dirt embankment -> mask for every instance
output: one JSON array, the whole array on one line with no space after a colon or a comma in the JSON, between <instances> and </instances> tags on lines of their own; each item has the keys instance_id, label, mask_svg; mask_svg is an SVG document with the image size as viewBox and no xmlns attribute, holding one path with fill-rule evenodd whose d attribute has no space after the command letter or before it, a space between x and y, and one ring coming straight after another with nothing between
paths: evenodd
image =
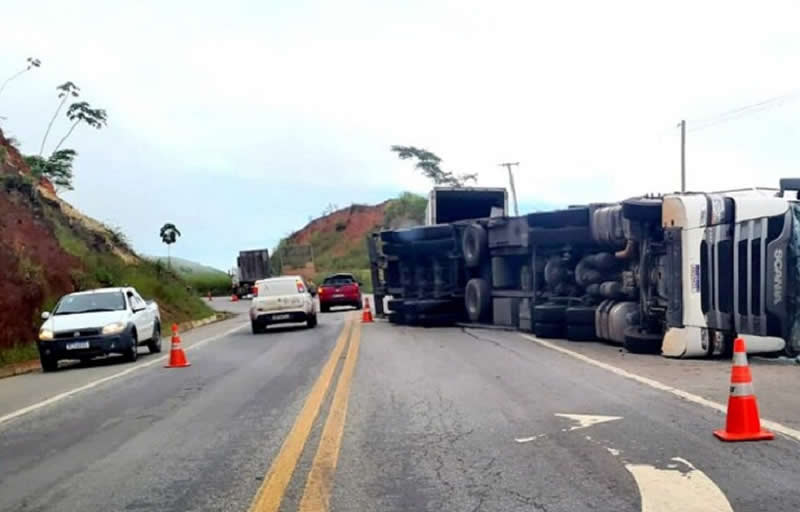
<instances>
[{"instance_id":1,"label":"dirt embankment","mask_svg":"<svg viewBox=\"0 0 800 512\"><path fill-rule=\"evenodd\" d=\"M82 289L129 284L137 287L146 298L155 298L161 307L165 322L192 320L211 314L209 308L188 290L186 283L162 266L142 260L130 249L123 235L84 215L58 197L48 181L34 179L19 152L0 132L0 351L13 346L30 344L36 339L40 313L51 308L63 294Z\"/></svg>"},{"instance_id":2,"label":"dirt embankment","mask_svg":"<svg viewBox=\"0 0 800 512\"><path fill-rule=\"evenodd\" d=\"M336 234L336 240L327 248L332 256L341 256L351 251L354 245L363 244L366 235L382 225L384 220L386 207L390 201L386 201L377 205L372 206L366 205L352 205L311 221L306 226L289 237L290 243L303 245L311 243L313 238L326 234Z\"/></svg>"}]
</instances>

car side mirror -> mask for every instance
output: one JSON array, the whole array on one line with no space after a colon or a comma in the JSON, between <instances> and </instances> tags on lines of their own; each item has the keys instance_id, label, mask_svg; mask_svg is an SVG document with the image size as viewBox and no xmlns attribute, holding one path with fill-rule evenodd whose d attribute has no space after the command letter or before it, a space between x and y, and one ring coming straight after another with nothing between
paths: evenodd
<instances>
[{"instance_id":1,"label":"car side mirror","mask_svg":"<svg viewBox=\"0 0 800 512\"><path fill-rule=\"evenodd\" d=\"M49 313L51 312L45 311L41 313L41 318L42 320L46 320L50 318L51 314Z\"/></svg>"}]
</instances>

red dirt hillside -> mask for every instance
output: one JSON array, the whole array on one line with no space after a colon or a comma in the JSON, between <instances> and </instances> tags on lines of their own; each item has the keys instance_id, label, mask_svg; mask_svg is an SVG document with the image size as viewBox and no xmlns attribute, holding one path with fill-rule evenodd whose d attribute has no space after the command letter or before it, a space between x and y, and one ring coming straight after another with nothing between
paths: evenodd
<instances>
[{"instance_id":1,"label":"red dirt hillside","mask_svg":"<svg viewBox=\"0 0 800 512\"><path fill-rule=\"evenodd\" d=\"M78 290L128 284L135 287L147 298L155 298L160 306L164 323L208 317L213 312L198 297L192 294L186 282L159 264L143 260L129 247L122 233L84 215L56 196L51 184L45 180L36 180L16 147L8 141L0 129L0 365L36 357L35 342L40 324L39 313L50 309L63 294Z\"/></svg>"},{"instance_id":2,"label":"red dirt hillside","mask_svg":"<svg viewBox=\"0 0 800 512\"><path fill-rule=\"evenodd\" d=\"M281 241L277 249L273 253L273 269L281 268L284 274L298 273L319 283L328 274L338 272L354 273L365 285L367 290L371 289L366 238L368 234L383 227L398 227L402 225L414 225L422 223L426 202L424 198L405 192L399 198L389 200L373 206L356 204L333 212L311 221L304 227ZM292 248L298 246L312 247L314 258L313 266L309 260L291 261Z\"/></svg>"}]
</instances>

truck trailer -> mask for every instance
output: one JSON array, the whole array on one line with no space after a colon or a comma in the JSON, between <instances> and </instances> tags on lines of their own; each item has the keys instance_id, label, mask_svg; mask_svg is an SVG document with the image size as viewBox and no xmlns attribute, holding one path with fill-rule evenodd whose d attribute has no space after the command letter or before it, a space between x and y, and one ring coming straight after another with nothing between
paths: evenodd
<instances>
[{"instance_id":1,"label":"truck trailer","mask_svg":"<svg viewBox=\"0 0 800 512\"><path fill-rule=\"evenodd\" d=\"M232 270L232 281L233 293L241 299L252 292L252 288L256 281L271 277L271 266L269 253L268 249L259 249L257 250L246 250L240 251L237 261L237 267Z\"/></svg>"},{"instance_id":2,"label":"truck trailer","mask_svg":"<svg viewBox=\"0 0 800 512\"><path fill-rule=\"evenodd\" d=\"M532 332L541 337L604 341L622 345L631 352L660 353L669 357L706 357L730 354L734 337L744 336L750 353L784 353L792 357L800 353L800 325L796 326L794 290L800 279L797 261L800 223L796 193L800 180L781 180L780 189L757 189L635 197L615 203L598 203L513 217L503 215L379 233L370 252L378 271L377 287L402 300L398 305L428 303L446 296L447 314L438 319L498 325ZM421 316L413 314L396 314L393 320L419 324ZM461 195L461 202L469 202L469 193Z\"/></svg>"}]
</instances>

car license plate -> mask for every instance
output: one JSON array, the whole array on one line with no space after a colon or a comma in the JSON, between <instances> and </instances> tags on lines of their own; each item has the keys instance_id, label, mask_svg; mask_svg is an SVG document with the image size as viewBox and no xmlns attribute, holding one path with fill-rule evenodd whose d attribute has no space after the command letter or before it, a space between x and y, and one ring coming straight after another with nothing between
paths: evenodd
<instances>
[{"instance_id":1,"label":"car license plate","mask_svg":"<svg viewBox=\"0 0 800 512\"><path fill-rule=\"evenodd\" d=\"M285 320L290 318L290 315L288 314L280 314L276 315L273 315L272 318L274 320Z\"/></svg>"},{"instance_id":2,"label":"car license plate","mask_svg":"<svg viewBox=\"0 0 800 512\"><path fill-rule=\"evenodd\" d=\"M71 342L66 344L66 350L86 349L90 348L90 343L87 341L80 341L78 342Z\"/></svg>"},{"instance_id":3,"label":"car license plate","mask_svg":"<svg viewBox=\"0 0 800 512\"><path fill-rule=\"evenodd\" d=\"M335 294L334 293L333 298L343 298L344 296L345 295L340 293L339 294Z\"/></svg>"}]
</instances>

